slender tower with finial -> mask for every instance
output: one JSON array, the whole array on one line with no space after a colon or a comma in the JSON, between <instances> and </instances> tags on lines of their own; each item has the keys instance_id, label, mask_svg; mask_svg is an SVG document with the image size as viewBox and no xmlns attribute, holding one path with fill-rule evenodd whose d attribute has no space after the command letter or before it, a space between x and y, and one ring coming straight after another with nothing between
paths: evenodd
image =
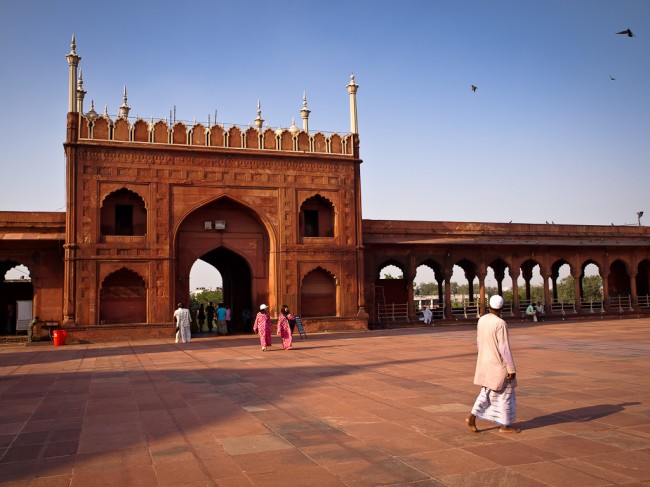
<instances>
[{"instance_id":1,"label":"slender tower with finial","mask_svg":"<svg viewBox=\"0 0 650 487\"><path fill-rule=\"evenodd\" d=\"M126 86L124 86L123 97L123 102L118 111L118 118L128 119L130 108L127 103L127 93Z\"/></svg>"},{"instance_id":2,"label":"slender tower with finial","mask_svg":"<svg viewBox=\"0 0 650 487\"><path fill-rule=\"evenodd\" d=\"M354 134L358 134L357 108L356 95L359 85L355 83L354 74L351 74L350 78L350 82L347 86L347 89L350 96L350 131Z\"/></svg>"},{"instance_id":3,"label":"slender tower with finial","mask_svg":"<svg viewBox=\"0 0 650 487\"><path fill-rule=\"evenodd\" d=\"M79 69L79 75L77 85L77 109L83 116L84 112L83 106L84 104L84 99L87 92L83 88L83 80L82 71L83 70Z\"/></svg>"},{"instance_id":4,"label":"slender tower with finial","mask_svg":"<svg viewBox=\"0 0 650 487\"><path fill-rule=\"evenodd\" d=\"M76 43L74 34L72 34L71 51L66 57L69 64L69 105L68 112L76 113L78 111L77 106L77 70L81 57L76 54Z\"/></svg>"},{"instance_id":5,"label":"slender tower with finial","mask_svg":"<svg viewBox=\"0 0 650 487\"><path fill-rule=\"evenodd\" d=\"M306 90L303 95L303 107L300 112L302 117L303 125L303 131L307 133L309 132L308 118L309 118L310 111L307 106L306 94Z\"/></svg>"},{"instance_id":6,"label":"slender tower with finial","mask_svg":"<svg viewBox=\"0 0 650 487\"><path fill-rule=\"evenodd\" d=\"M254 122L259 131L260 129L261 131L263 124L264 120L261 117L261 104L259 98L258 100L258 105L257 116L254 120Z\"/></svg>"}]
</instances>

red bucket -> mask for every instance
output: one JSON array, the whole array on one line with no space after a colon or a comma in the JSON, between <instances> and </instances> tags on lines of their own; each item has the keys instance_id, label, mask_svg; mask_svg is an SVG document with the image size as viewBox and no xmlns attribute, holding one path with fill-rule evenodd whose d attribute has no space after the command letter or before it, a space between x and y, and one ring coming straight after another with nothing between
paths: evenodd
<instances>
[{"instance_id":1,"label":"red bucket","mask_svg":"<svg viewBox=\"0 0 650 487\"><path fill-rule=\"evenodd\" d=\"M67 332L64 330L55 330L52 332L54 345L57 346L65 345L65 341Z\"/></svg>"}]
</instances>

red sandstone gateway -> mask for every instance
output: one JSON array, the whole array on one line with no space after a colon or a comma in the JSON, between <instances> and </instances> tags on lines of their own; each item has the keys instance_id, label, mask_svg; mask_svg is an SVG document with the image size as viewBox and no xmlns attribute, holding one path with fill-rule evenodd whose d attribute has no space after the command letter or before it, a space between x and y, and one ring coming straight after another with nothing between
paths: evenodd
<instances>
[{"instance_id":1,"label":"red sandstone gateway","mask_svg":"<svg viewBox=\"0 0 650 487\"><path fill-rule=\"evenodd\" d=\"M33 300L34 314L46 321L59 321L68 332L68 340L94 340L148 336L171 336L174 303L188 301L190 268L199 259L217 267L224 278L224 300L233 310L233 331L243 331L239 310L254 309L264 301L276 312L283 303L302 317L310 330L365 329L370 324L417 321L413 290L416 269L423 264L434 270L440 291L436 305L437 319L474 319L484 309L486 275L491 267L500 292L505 272L525 278L528 301L533 267L544 277L544 300L549 315L650 311L650 229L643 227L384 221L362 220L359 144L356 107L357 85L352 77L347 87L350 100L350 134L309 133L307 100L303 97L302 128L264 129L260 104L256 118L249 127L180 122L129 118L126 90L116 118L83 109L85 91L76 71L80 60L73 40L68 59L70 73L66 152L67 207L65 213L0 212L0 263L4 272L20 263L29 267L31 282L2 284L1 310L18 300ZM581 281L586 265L595 264L603 280L603 298L596 310L578 299L569 307L554 308L558 268L567 263L576 282L576 296L582 296ZM462 267L469 282L479 279L479 296L471 293L461 316L451 308L450 280L454 264ZM387 265L397 265L404 278L380 281L380 271ZM519 317L523 303L515 292L509 311Z\"/></svg>"}]
</instances>

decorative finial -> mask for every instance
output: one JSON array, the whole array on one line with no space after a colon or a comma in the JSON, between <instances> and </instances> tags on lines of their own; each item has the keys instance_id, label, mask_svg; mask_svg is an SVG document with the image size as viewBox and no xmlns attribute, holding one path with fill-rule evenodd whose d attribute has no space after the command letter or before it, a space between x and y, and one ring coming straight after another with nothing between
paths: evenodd
<instances>
[{"instance_id":1,"label":"decorative finial","mask_svg":"<svg viewBox=\"0 0 650 487\"><path fill-rule=\"evenodd\" d=\"M300 112L302 117L303 123L303 131L307 132L308 133L309 132L308 121L310 111L307 106L306 93L306 91L304 91L303 98L303 107Z\"/></svg>"},{"instance_id":2,"label":"decorative finial","mask_svg":"<svg viewBox=\"0 0 650 487\"><path fill-rule=\"evenodd\" d=\"M292 123L289 129L289 131L293 134L291 135L295 135L300 131L296 125L295 124L295 120L296 119L292 118Z\"/></svg>"},{"instance_id":3,"label":"decorative finial","mask_svg":"<svg viewBox=\"0 0 650 487\"><path fill-rule=\"evenodd\" d=\"M79 75L77 81L77 110L83 115L84 111L83 110L83 105L85 96L87 92L83 88L83 80L82 71L83 70L79 69Z\"/></svg>"},{"instance_id":4,"label":"decorative finial","mask_svg":"<svg viewBox=\"0 0 650 487\"><path fill-rule=\"evenodd\" d=\"M91 99L91 107L90 111L86 114L88 119L91 121L95 120L98 116L98 115L94 108L94 101L95 100Z\"/></svg>"},{"instance_id":5,"label":"decorative finial","mask_svg":"<svg viewBox=\"0 0 650 487\"><path fill-rule=\"evenodd\" d=\"M128 119L130 108L127 103L127 92L126 85L124 85L123 98L123 102L118 111L118 118L121 118Z\"/></svg>"},{"instance_id":6,"label":"decorative finial","mask_svg":"<svg viewBox=\"0 0 650 487\"><path fill-rule=\"evenodd\" d=\"M261 103L259 98L258 100L258 105L257 116L254 120L254 122L259 131L261 129L263 125L264 121L261 117Z\"/></svg>"},{"instance_id":7,"label":"decorative finial","mask_svg":"<svg viewBox=\"0 0 650 487\"><path fill-rule=\"evenodd\" d=\"M76 45L75 36L73 32L72 36L71 45L71 54L76 54Z\"/></svg>"}]
</instances>

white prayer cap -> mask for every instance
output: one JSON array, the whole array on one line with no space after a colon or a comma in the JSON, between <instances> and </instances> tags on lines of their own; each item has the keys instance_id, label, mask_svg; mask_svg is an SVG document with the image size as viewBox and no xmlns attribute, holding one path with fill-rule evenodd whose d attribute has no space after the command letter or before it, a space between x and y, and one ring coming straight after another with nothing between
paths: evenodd
<instances>
[{"instance_id":1,"label":"white prayer cap","mask_svg":"<svg viewBox=\"0 0 650 487\"><path fill-rule=\"evenodd\" d=\"M260 306L260 310L263 310L267 308L267 305L265 304L261 304Z\"/></svg>"},{"instance_id":2,"label":"white prayer cap","mask_svg":"<svg viewBox=\"0 0 650 487\"><path fill-rule=\"evenodd\" d=\"M502 297L498 295L495 295L490 298L489 303L490 308L497 310L502 308L504 304L504 301Z\"/></svg>"}]
</instances>

